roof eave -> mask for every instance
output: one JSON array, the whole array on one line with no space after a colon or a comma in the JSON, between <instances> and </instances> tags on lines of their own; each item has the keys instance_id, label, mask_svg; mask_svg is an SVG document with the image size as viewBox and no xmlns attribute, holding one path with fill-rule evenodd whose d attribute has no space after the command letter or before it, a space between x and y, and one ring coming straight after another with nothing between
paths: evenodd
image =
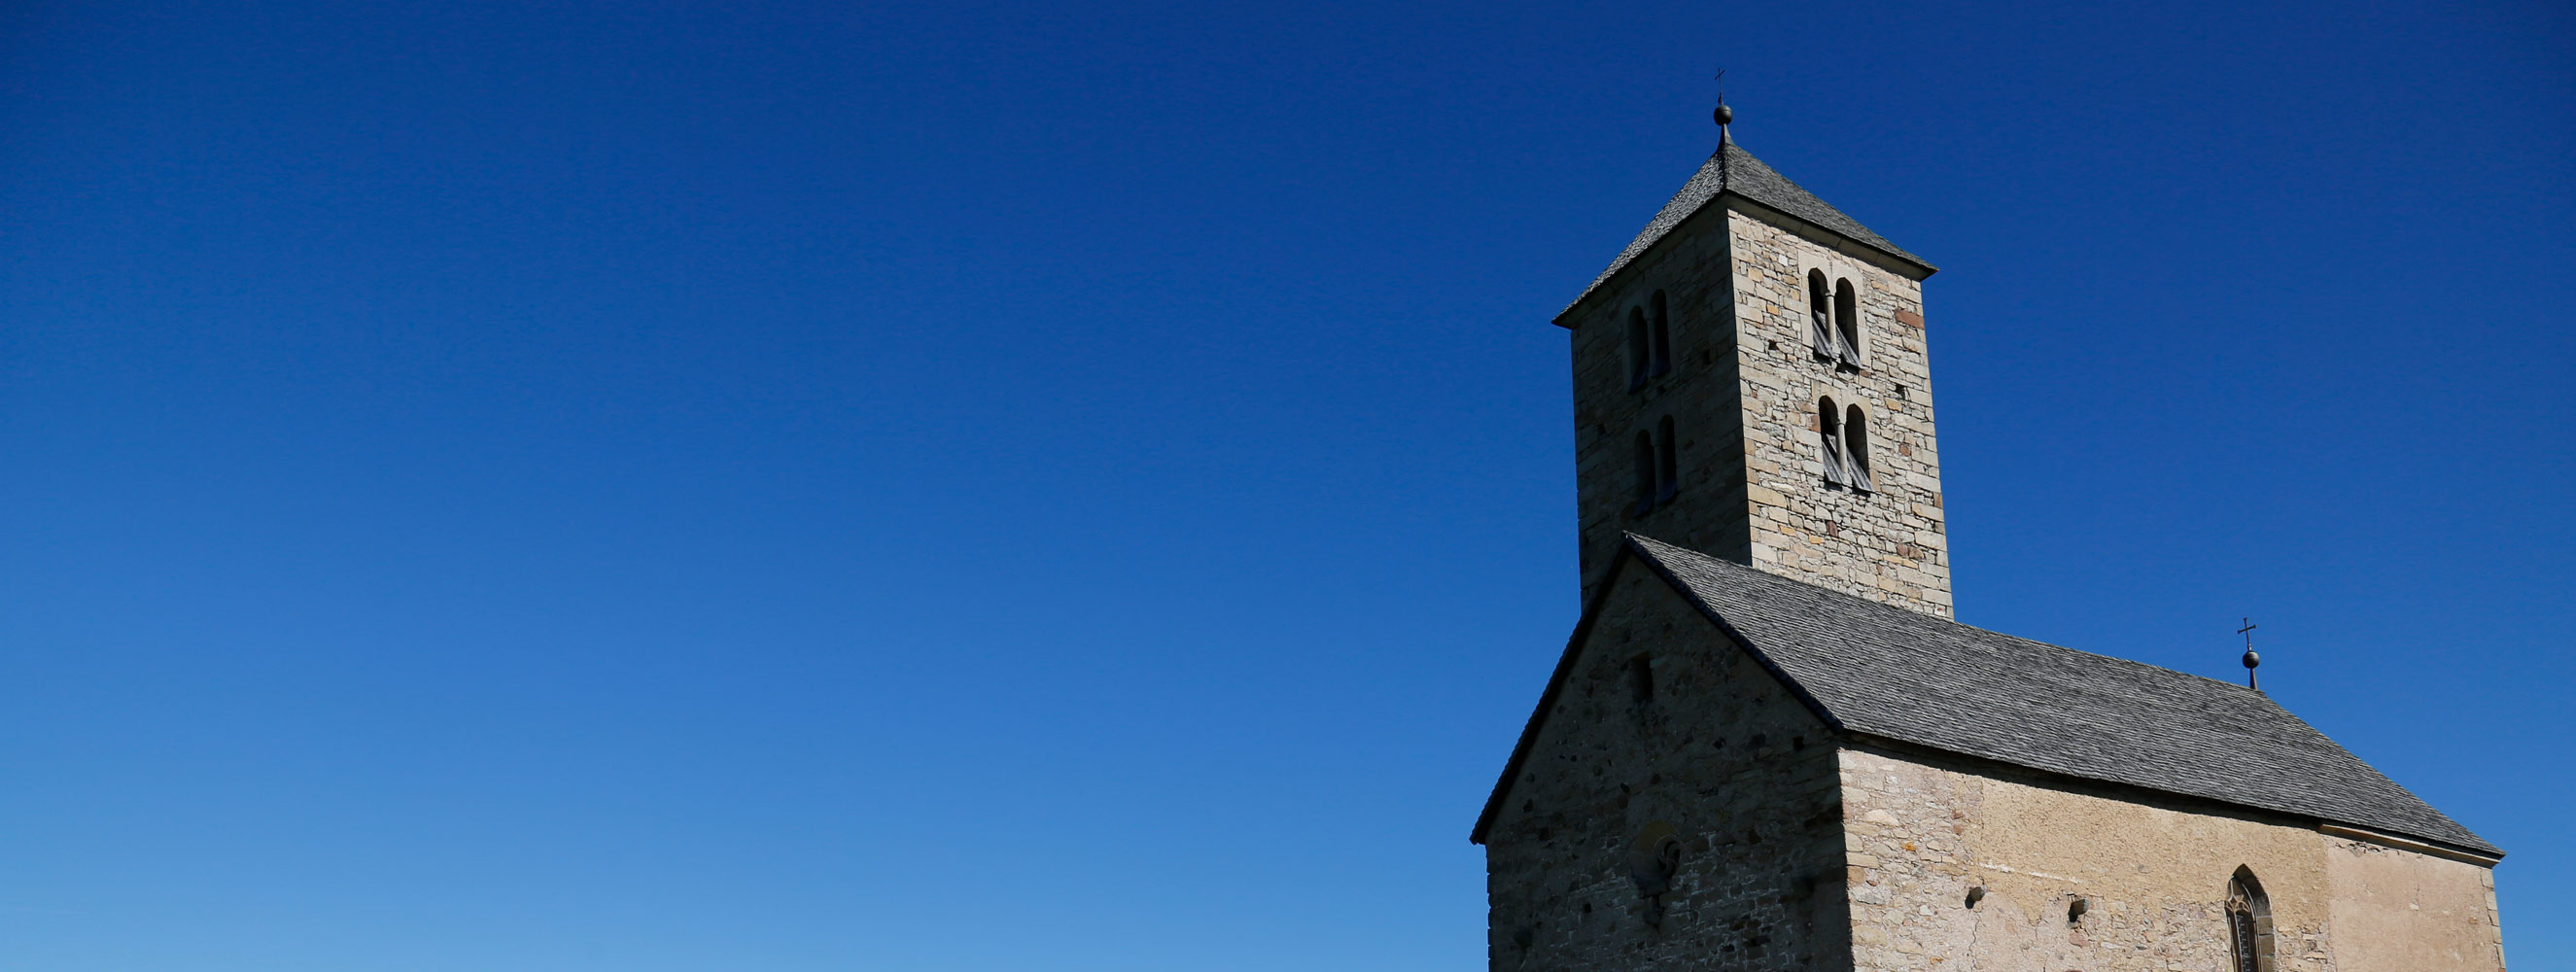
<instances>
[{"instance_id":1,"label":"roof eave","mask_svg":"<svg viewBox=\"0 0 2576 972\"><path fill-rule=\"evenodd\" d=\"M1614 581L1632 556L1624 545L1604 571L1602 584L1585 607L1566 643L1537 704L1518 739L1470 834L1471 844L1483 845L1504 803L1512 782L1520 773L1551 706L1570 675L1575 655L1598 618L1601 607L1615 586Z\"/></svg>"},{"instance_id":2,"label":"roof eave","mask_svg":"<svg viewBox=\"0 0 2576 972\"><path fill-rule=\"evenodd\" d=\"M2332 835L2492 868L2506 855L2501 849L2477 848L2429 837L2400 834L2389 830L2105 778L2031 766L2022 763L1915 742L1862 729L1845 728L1841 736L1849 742L1886 751L1882 754L1913 761L1937 759L1972 767L1989 767L2005 775L2140 796L2130 802L2159 803L2175 808L2217 810L2273 821L2292 822Z\"/></svg>"}]
</instances>

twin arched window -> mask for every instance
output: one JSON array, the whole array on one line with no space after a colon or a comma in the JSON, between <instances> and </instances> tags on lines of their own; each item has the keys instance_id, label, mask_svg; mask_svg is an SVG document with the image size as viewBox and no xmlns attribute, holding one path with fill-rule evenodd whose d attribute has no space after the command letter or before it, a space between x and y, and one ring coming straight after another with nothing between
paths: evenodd
<instances>
[{"instance_id":1,"label":"twin arched window","mask_svg":"<svg viewBox=\"0 0 2576 972\"><path fill-rule=\"evenodd\" d=\"M1857 308L1856 290L1848 277L1829 284L1825 274L1820 268L1809 272L1807 280L1811 322L1811 343L1814 357L1818 360L1832 362L1837 370L1856 371L1860 368L1863 339Z\"/></svg>"},{"instance_id":2,"label":"twin arched window","mask_svg":"<svg viewBox=\"0 0 2576 972\"><path fill-rule=\"evenodd\" d=\"M1818 400L1818 427L1826 481L1860 492L1874 492L1875 486L1871 466L1865 414L1857 404L1841 410L1830 396Z\"/></svg>"},{"instance_id":3,"label":"twin arched window","mask_svg":"<svg viewBox=\"0 0 2576 972\"><path fill-rule=\"evenodd\" d=\"M1671 371L1670 332L1667 297L1662 290L1653 292L1646 306L1631 308L1628 325L1628 358L1630 387L1632 391L1642 387L1650 378L1660 376Z\"/></svg>"},{"instance_id":4,"label":"twin arched window","mask_svg":"<svg viewBox=\"0 0 2576 972\"><path fill-rule=\"evenodd\" d=\"M1637 491L1634 515L1642 515L1655 507L1672 501L1678 492L1677 448L1674 419L1670 416L1664 416L1654 431L1639 430L1635 438L1634 468Z\"/></svg>"}]
</instances>

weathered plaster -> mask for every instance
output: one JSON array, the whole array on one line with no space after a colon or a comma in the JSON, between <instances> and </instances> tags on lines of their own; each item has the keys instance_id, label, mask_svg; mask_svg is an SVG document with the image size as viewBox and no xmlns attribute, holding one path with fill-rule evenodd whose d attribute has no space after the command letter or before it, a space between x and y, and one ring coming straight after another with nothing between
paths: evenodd
<instances>
[{"instance_id":1,"label":"weathered plaster","mask_svg":"<svg viewBox=\"0 0 2576 972\"><path fill-rule=\"evenodd\" d=\"M2255 874L2270 902L2277 972L2493 972L2502 968L2487 868L2326 835L2300 824L2145 803L2033 781L2009 780L1848 747L1840 752L1856 969L1876 971L1977 969L2028 972L2160 972L2227 969L2230 952L2221 910L2230 877L2242 866ZM2085 914L2070 921L2069 907L2081 898ZM1968 893L1981 886L1986 891L1972 907Z\"/></svg>"}]
</instances>

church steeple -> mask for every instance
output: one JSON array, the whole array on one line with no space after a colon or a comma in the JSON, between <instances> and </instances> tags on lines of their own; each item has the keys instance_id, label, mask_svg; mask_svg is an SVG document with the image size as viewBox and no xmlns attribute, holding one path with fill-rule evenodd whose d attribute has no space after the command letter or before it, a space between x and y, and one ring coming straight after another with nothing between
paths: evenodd
<instances>
[{"instance_id":1,"label":"church steeple","mask_svg":"<svg viewBox=\"0 0 2576 972\"><path fill-rule=\"evenodd\" d=\"M1920 285L1935 269L1779 174L1731 139L1732 111L1721 102L1714 114L1721 130L1718 149L1555 321L1572 331L1583 577L1585 598L1629 530L1793 578L1947 617L1950 613L1949 571L1932 420Z\"/></svg>"}]
</instances>

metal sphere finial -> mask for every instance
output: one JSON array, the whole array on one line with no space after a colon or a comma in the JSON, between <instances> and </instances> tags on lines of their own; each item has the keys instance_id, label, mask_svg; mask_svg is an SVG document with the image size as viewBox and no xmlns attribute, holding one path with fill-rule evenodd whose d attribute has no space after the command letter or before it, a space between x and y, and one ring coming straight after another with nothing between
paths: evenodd
<instances>
[{"instance_id":1,"label":"metal sphere finial","mask_svg":"<svg viewBox=\"0 0 2576 972\"><path fill-rule=\"evenodd\" d=\"M1713 114L1716 123L1721 126L1730 125L1732 118L1732 110L1721 100L1716 107Z\"/></svg>"},{"instance_id":2,"label":"metal sphere finial","mask_svg":"<svg viewBox=\"0 0 2576 972\"><path fill-rule=\"evenodd\" d=\"M2255 670L2260 665L2260 658L2251 645L2250 632L2258 627L2248 618L2243 618L2243 627L2237 631L2246 638L2246 650L2241 660L2248 673L2248 687L2259 691L2259 683Z\"/></svg>"}]
</instances>

